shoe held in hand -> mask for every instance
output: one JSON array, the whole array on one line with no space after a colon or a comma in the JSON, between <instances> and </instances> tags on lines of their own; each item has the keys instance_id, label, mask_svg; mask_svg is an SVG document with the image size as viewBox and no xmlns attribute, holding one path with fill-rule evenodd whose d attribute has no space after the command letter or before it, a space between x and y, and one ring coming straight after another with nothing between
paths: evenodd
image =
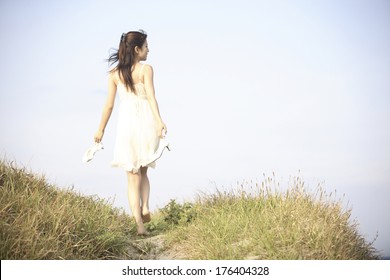
<instances>
[{"instance_id":1,"label":"shoe held in hand","mask_svg":"<svg viewBox=\"0 0 390 280\"><path fill-rule=\"evenodd\" d=\"M94 145L87 150L84 155L82 160L86 163L93 159L94 156L97 151L104 149L103 145L100 141L100 143L94 143Z\"/></svg>"}]
</instances>

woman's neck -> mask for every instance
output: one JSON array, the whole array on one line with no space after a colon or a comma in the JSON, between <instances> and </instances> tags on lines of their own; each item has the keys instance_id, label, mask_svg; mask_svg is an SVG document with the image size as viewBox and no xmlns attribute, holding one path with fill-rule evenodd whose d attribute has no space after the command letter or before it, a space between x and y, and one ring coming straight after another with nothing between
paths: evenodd
<instances>
[{"instance_id":1,"label":"woman's neck","mask_svg":"<svg viewBox=\"0 0 390 280\"><path fill-rule=\"evenodd\" d=\"M141 58L136 57L135 59L134 57L134 65L138 64L138 62L139 64L141 60L139 59Z\"/></svg>"}]
</instances>

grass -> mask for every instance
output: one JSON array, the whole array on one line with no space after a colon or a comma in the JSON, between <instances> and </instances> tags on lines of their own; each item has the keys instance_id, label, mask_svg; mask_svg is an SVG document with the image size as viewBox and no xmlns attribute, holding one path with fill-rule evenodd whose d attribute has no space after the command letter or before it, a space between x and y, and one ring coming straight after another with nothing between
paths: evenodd
<instances>
[{"instance_id":1,"label":"grass","mask_svg":"<svg viewBox=\"0 0 390 280\"><path fill-rule=\"evenodd\" d=\"M268 178L260 185L252 186L251 192L246 188L241 188L236 191L224 192L218 191L212 195L201 195L193 206L196 217L193 221L182 226L173 228L169 233L169 241L185 252L188 259L316 259L324 260L348 259L378 259L377 254L371 243L367 243L358 233L358 225L355 221L351 221L351 210L343 210L342 201L338 201L328 195L318 186L316 193L308 193L303 181L299 178L294 178L286 192L276 191L274 187L276 183L274 178Z\"/></svg>"},{"instance_id":2,"label":"grass","mask_svg":"<svg viewBox=\"0 0 390 280\"><path fill-rule=\"evenodd\" d=\"M309 193L301 178L294 178L286 192L277 191L275 178L266 178L262 184L242 187L235 191L217 191L214 195L200 195L195 202L180 204L173 200L153 214L152 222L147 225L148 230L152 232L152 238L140 239L136 237L134 221L121 209L114 208L109 201L103 200L95 196L84 196L70 189L61 189L48 183L43 176L38 176L11 163L0 161L0 259L137 259L160 258L162 253L173 258L198 259L377 259L378 255L371 243L367 243L363 237L359 235L357 222L351 220L351 211L343 209L342 202L327 194L318 186L316 193ZM161 245L165 239L165 245Z\"/></svg>"},{"instance_id":3,"label":"grass","mask_svg":"<svg viewBox=\"0 0 390 280\"><path fill-rule=\"evenodd\" d=\"M0 259L115 259L128 258L129 238L134 230L135 226L130 217L118 209L113 208L109 202L92 196L83 196L69 189L63 190L55 186L48 184L44 177L35 175L22 168L17 168L13 164L2 161L0 165Z\"/></svg>"}]
</instances>

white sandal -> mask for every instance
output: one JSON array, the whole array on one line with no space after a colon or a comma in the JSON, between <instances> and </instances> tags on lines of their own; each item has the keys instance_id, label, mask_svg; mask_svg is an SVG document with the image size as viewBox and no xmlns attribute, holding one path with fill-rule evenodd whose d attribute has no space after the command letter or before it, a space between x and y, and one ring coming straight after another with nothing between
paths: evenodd
<instances>
[{"instance_id":1,"label":"white sandal","mask_svg":"<svg viewBox=\"0 0 390 280\"><path fill-rule=\"evenodd\" d=\"M100 143L96 143L86 151L83 157L82 161L86 163L93 159L94 156L97 151L104 149L103 145L100 141Z\"/></svg>"}]
</instances>

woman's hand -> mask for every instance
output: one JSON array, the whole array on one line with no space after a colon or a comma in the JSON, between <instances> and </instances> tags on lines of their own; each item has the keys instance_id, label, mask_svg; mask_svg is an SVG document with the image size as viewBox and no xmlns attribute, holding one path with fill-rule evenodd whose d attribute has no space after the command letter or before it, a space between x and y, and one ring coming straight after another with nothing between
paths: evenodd
<instances>
[{"instance_id":1,"label":"woman's hand","mask_svg":"<svg viewBox=\"0 0 390 280\"><path fill-rule=\"evenodd\" d=\"M161 139L162 138L167 134L167 129L166 125L162 122L160 122L157 129L158 129L158 135Z\"/></svg>"},{"instance_id":2,"label":"woman's hand","mask_svg":"<svg viewBox=\"0 0 390 280\"><path fill-rule=\"evenodd\" d=\"M95 133L94 137L94 140L96 143L100 143L103 137L104 133L104 131L99 130Z\"/></svg>"}]
</instances>

